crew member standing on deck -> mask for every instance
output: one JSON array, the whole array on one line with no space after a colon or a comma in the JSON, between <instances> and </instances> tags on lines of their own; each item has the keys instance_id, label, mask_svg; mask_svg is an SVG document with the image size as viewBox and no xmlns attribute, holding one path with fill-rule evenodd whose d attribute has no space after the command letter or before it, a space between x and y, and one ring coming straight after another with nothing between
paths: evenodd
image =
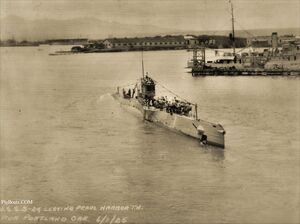
<instances>
[{"instance_id":1,"label":"crew member standing on deck","mask_svg":"<svg viewBox=\"0 0 300 224\"><path fill-rule=\"evenodd\" d=\"M128 94L127 92L128 97L131 97L131 89L129 87Z\"/></svg>"}]
</instances>

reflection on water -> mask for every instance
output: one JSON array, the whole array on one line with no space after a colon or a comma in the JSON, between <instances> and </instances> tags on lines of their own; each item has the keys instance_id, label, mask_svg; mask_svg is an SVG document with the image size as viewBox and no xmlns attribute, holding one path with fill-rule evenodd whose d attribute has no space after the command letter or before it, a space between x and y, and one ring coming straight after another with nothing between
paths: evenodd
<instances>
[{"instance_id":1,"label":"reflection on water","mask_svg":"<svg viewBox=\"0 0 300 224\"><path fill-rule=\"evenodd\" d=\"M198 104L201 118L222 124L226 130L226 146L224 150L208 146L203 146L197 141L142 120L140 114L131 109L120 106L110 95L114 91L116 86L131 83L141 75L140 52L93 54L82 54L52 57L47 54L55 49L49 47L40 51L33 47L21 48L1 48L1 158L0 162L1 178L1 198L20 198L31 199L41 206L55 206L71 204L80 204L100 206L104 204L140 204L144 207L143 211L129 214L129 222L136 223L294 223L299 222L299 165L299 77L193 77L184 70L189 53L184 51L166 51L146 52L144 56L146 70L157 80L184 97ZM98 214L89 214L94 219Z\"/></svg>"}]
</instances>

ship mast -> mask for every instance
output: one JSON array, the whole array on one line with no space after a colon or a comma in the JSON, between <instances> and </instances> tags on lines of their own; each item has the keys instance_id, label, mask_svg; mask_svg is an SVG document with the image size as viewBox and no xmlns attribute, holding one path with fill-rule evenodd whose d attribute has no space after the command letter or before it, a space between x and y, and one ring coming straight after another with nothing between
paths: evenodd
<instances>
[{"instance_id":1,"label":"ship mast","mask_svg":"<svg viewBox=\"0 0 300 224\"><path fill-rule=\"evenodd\" d=\"M233 55L235 55L235 40L234 25L234 17L233 8L233 4L231 0L229 0L229 1L231 5L231 9L232 23L232 37L233 45L232 43L233 47Z\"/></svg>"},{"instance_id":2,"label":"ship mast","mask_svg":"<svg viewBox=\"0 0 300 224\"><path fill-rule=\"evenodd\" d=\"M142 51L142 76L144 79L144 68L143 55L143 49Z\"/></svg>"}]
</instances>

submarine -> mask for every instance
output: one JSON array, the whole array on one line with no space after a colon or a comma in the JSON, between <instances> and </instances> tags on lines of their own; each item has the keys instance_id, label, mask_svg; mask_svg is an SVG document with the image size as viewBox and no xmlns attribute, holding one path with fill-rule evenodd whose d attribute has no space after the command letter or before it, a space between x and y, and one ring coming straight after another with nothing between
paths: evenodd
<instances>
[{"instance_id":1,"label":"submarine","mask_svg":"<svg viewBox=\"0 0 300 224\"><path fill-rule=\"evenodd\" d=\"M225 130L221 124L217 124L198 118L198 107L197 105L179 97L178 95L171 100L164 96L156 96L156 85L159 83L143 72L142 77L134 84L133 88L126 89L118 87L116 92L112 94L112 95L120 104L134 108L140 112L142 119L151 122L175 132L184 134L198 140L202 145L210 145L222 148L225 148Z\"/></svg>"}]
</instances>

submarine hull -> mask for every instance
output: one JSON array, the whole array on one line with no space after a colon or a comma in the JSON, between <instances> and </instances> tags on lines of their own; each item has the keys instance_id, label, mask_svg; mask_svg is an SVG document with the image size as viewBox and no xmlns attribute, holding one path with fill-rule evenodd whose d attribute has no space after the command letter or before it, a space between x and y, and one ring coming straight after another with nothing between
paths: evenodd
<instances>
[{"instance_id":1,"label":"submarine hull","mask_svg":"<svg viewBox=\"0 0 300 224\"><path fill-rule=\"evenodd\" d=\"M121 105L129 106L135 108L141 112L143 119L154 123L158 125L169 129L176 132L181 133L194 138L198 139L202 142L206 144L215 146L225 148L225 137L224 139L225 132L224 128L220 124L216 124L199 119L196 120L194 117L189 117L181 115L174 113L168 113L164 110L159 109L142 105L136 98L132 98L126 99L118 93L114 93L113 97L120 102Z\"/></svg>"}]
</instances>

